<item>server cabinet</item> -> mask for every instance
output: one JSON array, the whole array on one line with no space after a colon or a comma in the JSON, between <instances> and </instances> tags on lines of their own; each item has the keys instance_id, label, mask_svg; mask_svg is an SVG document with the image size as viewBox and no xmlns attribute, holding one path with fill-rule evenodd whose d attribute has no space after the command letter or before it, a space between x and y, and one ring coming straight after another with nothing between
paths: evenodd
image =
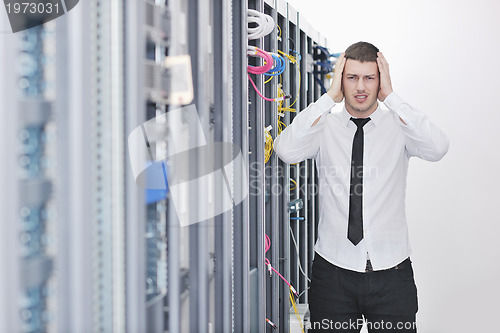
<instances>
[{"instance_id":1,"label":"server cabinet","mask_svg":"<svg viewBox=\"0 0 500 333\"><path fill-rule=\"evenodd\" d=\"M312 77L314 44L326 46L326 42L293 7L282 0L136 0L82 0L67 15L20 33L2 32L0 62L1 77L0 168L0 271L0 332L266 332L272 330L268 320L275 323L280 332L290 331L290 288L275 274L270 278L266 259L297 291L299 304L307 304L307 276L315 239L316 198L311 188L318 183L312 160L289 166L269 152L269 138L275 138L300 109L319 97L319 87ZM133 131L152 125L159 135L145 136L144 144L151 161L164 160L166 178L182 170L168 162L174 151L187 151L201 143L229 143L238 148L244 167L241 175L233 171L223 184L213 176L208 176L210 186L191 182L178 198L172 191L175 181L160 190L141 185L134 170L135 157L128 141ZM248 64L263 65L262 61L247 57L248 44L271 52L288 54L283 74L272 79L253 76L257 87L265 96L276 98L283 91L293 97L281 103L262 100L248 82ZM265 37L247 40L249 8L271 16L276 27ZM187 225L182 222L200 216L199 212L214 211L222 191L249 193L220 214L208 215ZM202 160L192 156L186 168L194 174L222 164L224 155ZM195 109L196 127L182 116ZM178 71L179 58L189 71ZM291 203L301 201L302 208L292 209ZM271 243L266 253L266 234ZM188 93L175 99L183 89Z\"/></svg>"}]
</instances>

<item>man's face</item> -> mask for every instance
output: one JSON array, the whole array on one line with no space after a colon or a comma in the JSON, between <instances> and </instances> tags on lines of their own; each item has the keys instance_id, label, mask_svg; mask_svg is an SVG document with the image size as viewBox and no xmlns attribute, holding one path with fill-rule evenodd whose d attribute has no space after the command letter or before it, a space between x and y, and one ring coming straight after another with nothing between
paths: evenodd
<instances>
[{"instance_id":1,"label":"man's face","mask_svg":"<svg viewBox=\"0 0 500 333\"><path fill-rule=\"evenodd\" d=\"M354 116L360 118L366 117L376 110L377 106L378 106L377 99L379 88L379 72L377 62L362 62L355 60L347 59L343 73L343 91L345 98L345 108Z\"/></svg>"}]
</instances>

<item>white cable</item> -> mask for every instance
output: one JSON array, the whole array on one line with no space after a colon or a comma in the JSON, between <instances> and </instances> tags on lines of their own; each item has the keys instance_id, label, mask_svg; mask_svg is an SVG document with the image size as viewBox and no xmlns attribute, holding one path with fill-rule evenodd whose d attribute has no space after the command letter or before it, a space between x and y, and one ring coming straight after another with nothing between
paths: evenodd
<instances>
[{"instance_id":1,"label":"white cable","mask_svg":"<svg viewBox=\"0 0 500 333\"><path fill-rule=\"evenodd\" d=\"M253 56L257 55L257 49L256 47L251 45L247 45L247 55L253 55Z\"/></svg>"},{"instance_id":2,"label":"white cable","mask_svg":"<svg viewBox=\"0 0 500 333\"><path fill-rule=\"evenodd\" d=\"M271 33L275 28L275 23L272 17L266 14L256 11L257 10L248 9L247 23L248 27L248 39L258 39L263 37ZM257 24L257 27L250 27L251 22Z\"/></svg>"},{"instance_id":3,"label":"white cable","mask_svg":"<svg viewBox=\"0 0 500 333\"><path fill-rule=\"evenodd\" d=\"M304 276L304 278L305 276L310 283L311 281L307 275L305 274L301 265L300 257L299 252L298 246L296 242L291 228L290 227L290 232L293 242L295 245L296 250L297 254L297 260L299 267L300 270Z\"/></svg>"},{"instance_id":4,"label":"white cable","mask_svg":"<svg viewBox=\"0 0 500 333\"><path fill-rule=\"evenodd\" d=\"M300 299L300 298L306 291L310 289L310 287L308 287L302 291L298 296L297 298Z\"/></svg>"}]
</instances>

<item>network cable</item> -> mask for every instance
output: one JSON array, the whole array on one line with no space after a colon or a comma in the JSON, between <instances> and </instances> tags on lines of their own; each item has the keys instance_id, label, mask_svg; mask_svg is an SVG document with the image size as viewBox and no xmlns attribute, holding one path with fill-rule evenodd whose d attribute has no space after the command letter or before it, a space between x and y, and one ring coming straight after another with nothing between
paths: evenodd
<instances>
[{"instance_id":1,"label":"network cable","mask_svg":"<svg viewBox=\"0 0 500 333\"><path fill-rule=\"evenodd\" d=\"M275 76L277 76L283 73L285 69L285 60L278 54L270 54L263 50L253 46L248 46L247 55L252 56L259 56L265 59L265 65L256 67L248 65L248 72L252 74L263 74L272 77L264 82L268 82ZM248 33L248 39L258 39L268 35L273 31L276 26L272 17L268 15L252 9L248 9L247 15ZM249 80L254 89L261 98L268 101L279 102L292 97L289 95L278 96L277 98L270 98L266 97L259 91L250 75L248 75ZM279 30L279 38L281 38L281 30L278 26ZM256 27L251 27L250 24L256 24ZM273 69L274 62L276 64Z\"/></svg>"},{"instance_id":2,"label":"network cable","mask_svg":"<svg viewBox=\"0 0 500 333\"><path fill-rule=\"evenodd\" d=\"M289 59L290 63L294 64L297 68L299 79L298 90L295 98L293 102L287 107L283 106L284 101L280 101L278 105L278 136L286 128L286 124L281 120L279 118L285 117L285 112L296 112L296 109L291 107L296 103L300 94L301 84L301 79L300 68L298 62L301 58L300 54L292 50L290 50L298 56L294 56L287 54L280 50L277 52L283 56L283 57ZM284 92L282 88L282 82L278 83L278 96L284 95ZM281 81L282 81L282 77L280 75Z\"/></svg>"},{"instance_id":3,"label":"network cable","mask_svg":"<svg viewBox=\"0 0 500 333\"><path fill-rule=\"evenodd\" d=\"M304 333L304 329L303 324L297 309L296 306L295 301L293 297L292 293L290 293L290 300L292 304L295 314L300 324L302 332Z\"/></svg>"},{"instance_id":4,"label":"network cable","mask_svg":"<svg viewBox=\"0 0 500 333\"><path fill-rule=\"evenodd\" d=\"M293 242L295 246L297 256L297 260L299 268L300 271L309 282L311 282L310 278L307 276L302 267L300 258L299 249L294 236L291 227L290 230L290 234Z\"/></svg>"},{"instance_id":5,"label":"network cable","mask_svg":"<svg viewBox=\"0 0 500 333\"><path fill-rule=\"evenodd\" d=\"M281 55L274 53L270 53L270 54L273 58L276 65L268 71L262 74L269 76L277 76L283 73L285 69L285 61Z\"/></svg>"},{"instance_id":6,"label":"network cable","mask_svg":"<svg viewBox=\"0 0 500 333\"><path fill-rule=\"evenodd\" d=\"M278 135L287 127L285 123L281 120L279 118L281 118L285 116L285 112L296 112L296 109L289 107L283 107L283 102L279 102L278 108L277 112L278 112ZM278 96L280 96L280 92L279 91Z\"/></svg>"},{"instance_id":7,"label":"network cable","mask_svg":"<svg viewBox=\"0 0 500 333\"><path fill-rule=\"evenodd\" d=\"M271 55L267 52L261 49L254 46L248 45L247 50L247 55L250 56L257 56L263 58L265 62L263 66L256 66L248 65L247 68L248 72L252 74L263 74L269 71L273 66L273 59Z\"/></svg>"},{"instance_id":8,"label":"network cable","mask_svg":"<svg viewBox=\"0 0 500 333\"><path fill-rule=\"evenodd\" d=\"M301 85L301 79L300 68L298 64L298 61L300 61L301 57L298 53L292 50L298 57L293 56L289 54L287 54L280 50L278 50L278 53L285 57L289 59L289 61L297 67L297 69L299 80L298 88L296 97L295 98L291 105L287 106L290 108L295 104L298 99L300 93Z\"/></svg>"},{"instance_id":9,"label":"network cable","mask_svg":"<svg viewBox=\"0 0 500 333\"><path fill-rule=\"evenodd\" d=\"M322 80L320 76L323 75L330 75L334 70L334 66L335 62L331 60L332 57L337 58L341 55L339 53L331 54L327 48L318 45L314 45L314 49L318 51L314 55L313 59L315 60L314 64L315 64L313 73L315 81L318 83L321 89L322 93L326 93L327 91Z\"/></svg>"},{"instance_id":10,"label":"network cable","mask_svg":"<svg viewBox=\"0 0 500 333\"><path fill-rule=\"evenodd\" d=\"M277 270L273 268L270 262L266 257L265 259L265 263L268 267L268 269L270 276L272 276L272 272L275 272L289 287L292 293L298 296L297 292L293 287ZM265 253L267 253L271 246L271 242L269 236L265 235Z\"/></svg>"},{"instance_id":11,"label":"network cable","mask_svg":"<svg viewBox=\"0 0 500 333\"><path fill-rule=\"evenodd\" d=\"M261 38L271 33L274 29L276 25L272 17L268 15L252 9L248 9L247 14L247 21L248 27L247 29L248 33L247 37L249 40ZM251 24L256 24L256 27L250 27Z\"/></svg>"},{"instance_id":12,"label":"network cable","mask_svg":"<svg viewBox=\"0 0 500 333\"><path fill-rule=\"evenodd\" d=\"M278 328L274 323L267 318L266 317L266 321L273 329L277 330Z\"/></svg>"},{"instance_id":13,"label":"network cable","mask_svg":"<svg viewBox=\"0 0 500 333\"><path fill-rule=\"evenodd\" d=\"M278 102L292 97L290 95L280 96L276 98L270 98L263 96L256 86L250 75L251 74L263 74L269 71L273 66L274 62L273 58L271 54L261 49L254 46L249 45L247 49L247 56L257 56L262 58L265 60L265 64L262 66L254 66L248 65L247 69L249 74L248 75L249 80L255 90L260 97L268 101Z\"/></svg>"},{"instance_id":14,"label":"network cable","mask_svg":"<svg viewBox=\"0 0 500 333\"><path fill-rule=\"evenodd\" d=\"M249 80L252 85L254 89L260 97L267 101L276 102L284 100L290 98L290 96L288 95L275 98L270 98L263 96L261 92L260 92L251 78L249 74L248 76Z\"/></svg>"},{"instance_id":15,"label":"network cable","mask_svg":"<svg viewBox=\"0 0 500 333\"><path fill-rule=\"evenodd\" d=\"M302 332L304 332L304 329L300 315L296 306L296 301L295 303L294 294L298 299L304 292L304 291L299 295L289 282L276 270L272 267L269 260L265 257L265 262L268 267L269 274L272 275L273 270L289 287L290 291L289 297L296 316L301 326ZM268 235L265 233L265 253L267 253L271 246L271 241ZM275 329L277 329L276 325L270 321L266 317L266 322L271 325ZM300 260L298 265L303 273L303 271L300 265ZM295 241L292 233L292 237L296 246L297 246ZM298 252L298 248L297 249Z\"/></svg>"},{"instance_id":16,"label":"network cable","mask_svg":"<svg viewBox=\"0 0 500 333\"><path fill-rule=\"evenodd\" d=\"M267 163L269 161L273 151L273 139L270 133L271 129L272 131L272 127L270 124L265 130L265 163Z\"/></svg>"},{"instance_id":17,"label":"network cable","mask_svg":"<svg viewBox=\"0 0 500 333\"><path fill-rule=\"evenodd\" d=\"M277 108L278 116L278 135L280 135L282 131L286 128L286 124L280 119L284 117L286 111L291 112L296 112L294 108L287 108L283 107L283 101L278 102L278 110ZM282 85L280 82L278 85L278 96L280 96L284 95L284 91L282 89ZM281 75L280 78L281 80Z\"/></svg>"},{"instance_id":18,"label":"network cable","mask_svg":"<svg viewBox=\"0 0 500 333\"><path fill-rule=\"evenodd\" d=\"M263 74L271 77L263 83L266 84L271 81L274 77L281 75L284 72L285 68L285 61L281 55L274 53L270 53L273 58L275 63L275 67L272 68L267 72Z\"/></svg>"}]
</instances>

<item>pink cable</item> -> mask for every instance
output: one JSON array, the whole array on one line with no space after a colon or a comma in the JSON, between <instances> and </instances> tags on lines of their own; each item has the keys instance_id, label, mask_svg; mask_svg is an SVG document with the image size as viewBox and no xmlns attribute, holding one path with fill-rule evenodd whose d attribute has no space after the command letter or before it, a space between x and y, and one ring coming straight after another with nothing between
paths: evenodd
<instances>
[{"instance_id":1,"label":"pink cable","mask_svg":"<svg viewBox=\"0 0 500 333\"><path fill-rule=\"evenodd\" d=\"M246 55L253 55L262 57L266 61L264 66L254 66L248 65L247 68L248 73L254 74L263 74L267 72L272 68L274 64L274 60L271 54L265 51L253 46L249 46L249 50L247 51L251 53ZM247 75L253 87L257 93L260 97L267 101L275 102L280 101L287 99L292 97L288 95L275 98L270 98L263 96L256 86L249 74ZM255 51L255 54L252 52Z\"/></svg>"},{"instance_id":2,"label":"pink cable","mask_svg":"<svg viewBox=\"0 0 500 333\"><path fill-rule=\"evenodd\" d=\"M298 296L298 294L289 282L276 270L272 267L268 259L266 257L265 262L270 268L273 271L289 286L296 296Z\"/></svg>"},{"instance_id":3,"label":"pink cable","mask_svg":"<svg viewBox=\"0 0 500 333\"><path fill-rule=\"evenodd\" d=\"M277 100L275 99L268 98L264 96L263 96L256 86L254 82L251 78L249 74L248 73L248 77L252 85L259 96L265 100L273 102Z\"/></svg>"},{"instance_id":4,"label":"pink cable","mask_svg":"<svg viewBox=\"0 0 500 333\"><path fill-rule=\"evenodd\" d=\"M270 249L271 243L269 236L266 233L265 235L265 252L266 254L269 249Z\"/></svg>"},{"instance_id":5,"label":"pink cable","mask_svg":"<svg viewBox=\"0 0 500 333\"><path fill-rule=\"evenodd\" d=\"M261 57L265 60L265 64L262 66L254 66L248 65L248 72L254 74L262 74L267 72L273 67L274 61L271 55L267 52L258 48L255 48L256 53L255 56L257 56Z\"/></svg>"},{"instance_id":6,"label":"pink cable","mask_svg":"<svg viewBox=\"0 0 500 333\"><path fill-rule=\"evenodd\" d=\"M265 258L265 262L268 267L273 271L289 286L296 296L298 296L297 292L295 290L291 285L278 271L274 269L267 258ZM265 252L266 252L270 249L271 243L270 238L265 233Z\"/></svg>"},{"instance_id":7,"label":"pink cable","mask_svg":"<svg viewBox=\"0 0 500 333\"><path fill-rule=\"evenodd\" d=\"M259 66L255 67L255 66L248 65L247 68L248 73L254 74L261 74L265 73L271 69L274 63L274 61L271 55L265 51L255 47L256 56L258 56L262 57L265 61L265 65L263 66ZM260 97L268 101L274 101L274 99L268 98L262 95L251 78L249 74L248 75L248 77L253 87Z\"/></svg>"}]
</instances>

